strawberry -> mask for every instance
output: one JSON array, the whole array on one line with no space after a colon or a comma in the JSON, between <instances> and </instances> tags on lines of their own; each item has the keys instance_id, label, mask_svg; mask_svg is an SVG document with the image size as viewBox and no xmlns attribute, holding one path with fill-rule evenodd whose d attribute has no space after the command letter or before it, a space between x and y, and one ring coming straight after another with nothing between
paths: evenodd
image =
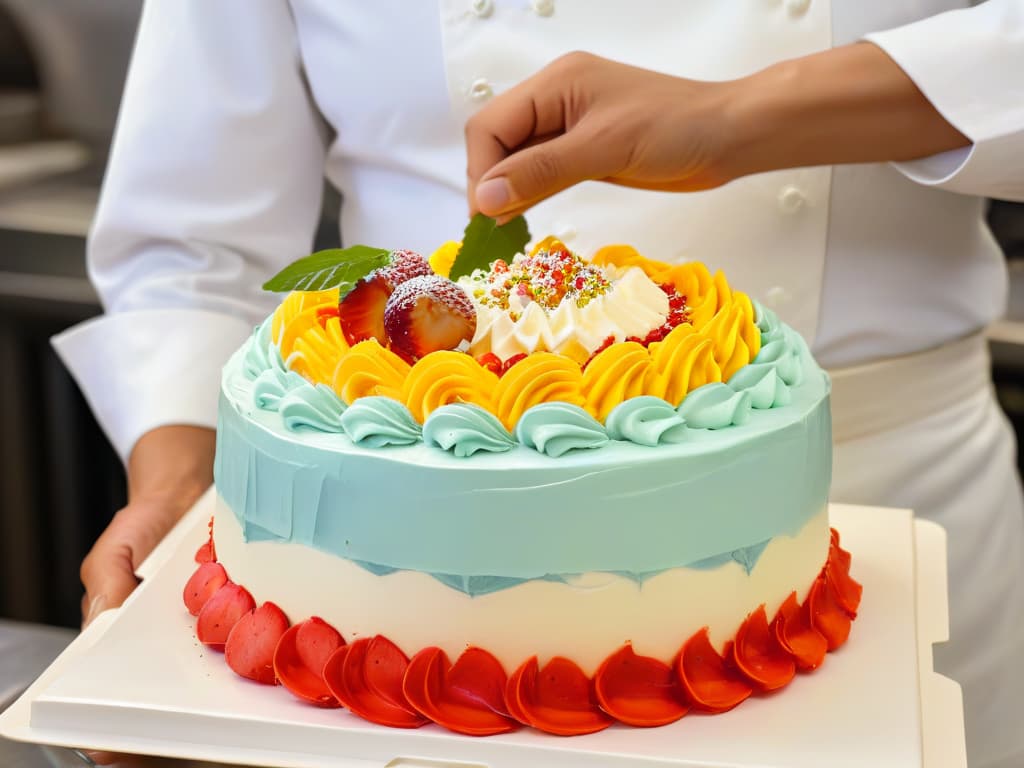
<instances>
[{"instance_id":1,"label":"strawberry","mask_svg":"<svg viewBox=\"0 0 1024 768\"><path fill-rule=\"evenodd\" d=\"M387 346L387 337L384 326L384 309L388 298L399 285L414 277L433 274L428 262L419 254L409 250L398 250L391 253L391 264L376 270L365 277L340 301L338 313L347 342L351 345L373 337L382 345Z\"/></svg>"},{"instance_id":2,"label":"strawberry","mask_svg":"<svg viewBox=\"0 0 1024 768\"><path fill-rule=\"evenodd\" d=\"M415 277L400 285L387 301L384 313L384 325L393 350L408 361L412 362L434 351L454 349L471 341L476 329L476 311L466 292L454 282L436 275Z\"/></svg>"},{"instance_id":3,"label":"strawberry","mask_svg":"<svg viewBox=\"0 0 1024 768\"><path fill-rule=\"evenodd\" d=\"M197 616L208 601L229 579L223 566L215 562L204 562L197 569L187 583L183 592L184 604L193 616Z\"/></svg>"},{"instance_id":4,"label":"strawberry","mask_svg":"<svg viewBox=\"0 0 1024 768\"><path fill-rule=\"evenodd\" d=\"M476 358L477 362L483 367L498 375L502 374L502 361L492 352L488 352L481 355Z\"/></svg>"},{"instance_id":5,"label":"strawberry","mask_svg":"<svg viewBox=\"0 0 1024 768\"><path fill-rule=\"evenodd\" d=\"M504 375L512 367L519 362L528 356L524 353L519 353L514 355L513 355L503 362L499 375Z\"/></svg>"},{"instance_id":6,"label":"strawberry","mask_svg":"<svg viewBox=\"0 0 1024 768\"><path fill-rule=\"evenodd\" d=\"M222 650L232 628L241 618L255 609L256 605L250 593L241 586L228 581L207 601L199 613L196 626L196 635L200 641L216 650Z\"/></svg>"},{"instance_id":7,"label":"strawberry","mask_svg":"<svg viewBox=\"0 0 1024 768\"><path fill-rule=\"evenodd\" d=\"M239 675L271 686L277 682L273 666L274 653L279 641L289 626L288 619L278 606L271 602L266 602L257 609L241 617L228 634L225 646L225 660L229 667Z\"/></svg>"}]
</instances>

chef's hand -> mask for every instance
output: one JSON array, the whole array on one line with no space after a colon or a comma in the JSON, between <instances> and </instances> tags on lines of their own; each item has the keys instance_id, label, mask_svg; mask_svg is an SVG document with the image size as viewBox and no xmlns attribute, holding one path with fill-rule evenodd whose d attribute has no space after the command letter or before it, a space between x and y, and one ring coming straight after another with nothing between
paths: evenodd
<instances>
[{"instance_id":1,"label":"chef's hand","mask_svg":"<svg viewBox=\"0 0 1024 768\"><path fill-rule=\"evenodd\" d=\"M678 78L610 61L585 53L570 53L495 99L466 122L469 207L504 221L581 180L598 180L653 190L690 191L712 188L748 174L784 168L855 162L908 160L967 145L970 141L937 112L900 67L881 49L869 43L858 43L777 64L739 80L710 82Z\"/></svg>"},{"instance_id":2,"label":"chef's hand","mask_svg":"<svg viewBox=\"0 0 1024 768\"><path fill-rule=\"evenodd\" d=\"M81 578L86 591L82 601L83 628L104 610L119 606L139 584L135 572L138 566L212 482L212 474L215 439L212 429L189 426L165 426L152 430L141 437L131 452L128 464L128 504L117 513L84 560L81 567Z\"/></svg>"}]
</instances>

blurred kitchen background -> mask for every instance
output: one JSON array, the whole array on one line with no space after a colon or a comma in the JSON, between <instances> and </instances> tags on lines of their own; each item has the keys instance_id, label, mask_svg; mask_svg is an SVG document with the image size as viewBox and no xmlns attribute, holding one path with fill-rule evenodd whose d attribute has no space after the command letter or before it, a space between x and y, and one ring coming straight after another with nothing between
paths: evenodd
<instances>
[{"instance_id":1,"label":"blurred kitchen background","mask_svg":"<svg viewBox=\"0 0 1024 768\"><path fill-rule=\"evenodd\" d=\"M79 562L125 498L124 474L118 459L93 420L83 397L47 343L51 336L102 311L86 276L83 246L96 203L142 0L0 0L0 617L73 627L79 623ZM1007 320L994 328L992 344L1001 399L1018 429L1024 427L1024 325ZM993 202L990 220L1006 251L1016 277L1010 317L1024 318L1024 206ZM325 247L337 238L337 222L325 215L317 246ZM328 197L324 210L337 212L337 199Z\"/></svg>"}]
</instances>

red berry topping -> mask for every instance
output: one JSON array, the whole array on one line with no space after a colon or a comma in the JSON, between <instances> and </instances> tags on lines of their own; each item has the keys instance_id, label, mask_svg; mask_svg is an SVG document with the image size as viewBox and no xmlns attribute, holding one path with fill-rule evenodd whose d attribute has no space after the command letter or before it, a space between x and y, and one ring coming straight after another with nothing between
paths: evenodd
<instances>
[{"instance_id":1,"label":"red berry topping","mask_svg":"<svg viewBox=\"0 0 1024 768\"><path fill-rule=\"evenodd\" d=\"M502 361L492 352L488 352L481 355L476 358L477 362L483 367L498 375L502 374Z\"/></svg>"},{"instance_id":2,"label":"red berry topping","mask_svg":"<svg viewBox=\"0 0 1024 768\"><path fill-rule=\"evenodd\" d=\"M387 337L384 326L384 308L388 298L399 285L415 277L433 274L428 262L420 254L406 250L396 250L391 253L391 264L376 270L360 281L356 286L339 304L338 313L347 342L351 345L372 338L387 347Z\"/></svg>"},{"instance_id":3,"label":"red berry topping","mask_svg":"<svg viewBox=\"0 0 1024 768\"><path fill-rule=\"evenodd\" d=\"M413 277L398 287L387 301L384 313L384 326L394 351L412 362L434 351L454 349L471 341L476 329L476 311L466 292L455 283L437 275Z\"/></svg>"},{"instance_id":4,"label":"red berry topping","mask_svg":"<svg viewBox=\"0 0 1024 768\"><path fill-rule=\"evenodd\" d=\"M390 255L391 261L390 265L376 270L373 274L382 277L392 291L401 284L414 277L434 274L428 262L422 255L410 250L395 250Z\"/></svg>"},{"instance_id":5,"label":"red berry topping","mask_svg":"<svg viewBox=\"0 0 1024 768\"><path fill-rule=\"evenodd\" d=\"M502 364L500 373L503 375L505 373L516 364L528 356L524 353L519 353L510 357Z\"/></svg>"}]
</instances>

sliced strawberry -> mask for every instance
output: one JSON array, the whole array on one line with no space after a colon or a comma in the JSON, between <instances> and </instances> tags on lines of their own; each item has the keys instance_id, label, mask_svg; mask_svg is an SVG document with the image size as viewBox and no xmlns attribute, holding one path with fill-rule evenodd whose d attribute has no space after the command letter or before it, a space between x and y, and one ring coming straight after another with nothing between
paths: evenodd
<instances>
[{"instance_id":1,"label":"sliced strawberry","mask_svg":"<svg viewBox=\"0 0 1024 768\"><path fill-rule=\"evenodd\" d=\"M216 552L213 537L213 532L214 520L211 516L208 525L209 532L207 541L198 549L195 555L195 561L200 564L210 562L216 562Z\"/></svg>"},{"instance_id":2,"label":"sliced strawberry","mask_svg":"<svg viewBox=\"0 0 1024 768\"><path fill-rule=\"evenodd\" d=\"M201 642L216 650L222 650L232 628L241 618L255 609L256 605L252 595L244 588L229 581L210 597L199 613L196 628L196 635Z\"/></svg>"},{"instance_id":3,"label":"sliced strawberry","mask_svg":"<svg viewBox=\"0 0 1024 768\"><path fill-rule=\"evenodd\" d=\"M389 297L399 285L415 277L432 275L433 271L426 259L418 253L407 250L397 250L390 253L391 264L376 270L360 281L356 286L339 304L338 314L347 342L351 345L374 337L383 347L388 345L384 322L385 305Z\"/></svg>"},{"instance_id":4,"label":"sliced strawberry","mask_svg":"<svg viewBox=\"0 0 1024 768\"><path fill-rule=\"evenodd\" d=\"M273 602L266 602L257 609L240 618L228 635L225 647L225 660L229 667L239 675L256 681L260 683L272 685L276 683L276 677L273 666L273 658L278 643L289 626L289 621L281 609Z\"/></svg>"},{"instance_id":5,"label":"sliced strawberry","mask_svg":"<svg viewBox=\"0 0 1024 768\"><path fill-rule=\"evenodd\" d=\"M390 265L377 270L374 274L382 278L391 292L403 283L415 277L433 275L434 273L427 260L420 254L410 250L401 249L390 252L391 261Z\"/></svg>"},{"instance_id":6,"label":"sliced strawberry","mask_svg":"<svg viewBox=\"0 0 1024 768\"><path fill-rule=\"evenodd\" d=\"M382 346L387 346L387 338L384 325L384 309L391 291L383 277L372 274L358 283L355 288L346 295L339 305L339 319L347 342L351 345L372 338L376 339Z\"/></svg>"},{"instance_id":7,"label":"sliced strawberry","mask_svg":"<svg viewBox=\"0 0 1024 768\"><path fill-rule=\"evenodd\" d=\"M476 328L476 311L466 292L456 283L436 275L413 278L399 285L387 301L384 312L384 327L393 350L409 361L414 361L434 351L455 349L472 341Z\"/></svg>"},{"instance_id":8,"label":"sliced strawberry","mask_svg":"<svg viewBox=\"0 0 1024 768\"><path fill-rule=\"evenodd\" d=\"M476 358L477 362L483 367L498 375L502 374L502 361L492 352L488 352L481 355Z\"/></svg>"},{"instance_id":9,"label":"sliced strawberry","mask_svg":"<svg viewBox=\"0 0 1024 768\"><path fill-rule=\"evenodd\" d=\"M205 562L200 565L186 584L183 593L184 604L193 616L198 616L200 612L209 599L228 581L228 576L223 566L215 562Z\"/></svg>"},{"instance_id":10,"label":"sliced strawberry","mask_svg":"<svg viewBox=\"0 0 1024 768\"><path fill-rule=\"evenodd\" d=\"M323 707L337 707L338 703L324 682L322 672L328 659L336 649L345 644L343 638L335 629L317 616L289 628L281 638L275 651L273 662L275 674L284 687L299 698Z\"/></svg>"}]
</instances>

